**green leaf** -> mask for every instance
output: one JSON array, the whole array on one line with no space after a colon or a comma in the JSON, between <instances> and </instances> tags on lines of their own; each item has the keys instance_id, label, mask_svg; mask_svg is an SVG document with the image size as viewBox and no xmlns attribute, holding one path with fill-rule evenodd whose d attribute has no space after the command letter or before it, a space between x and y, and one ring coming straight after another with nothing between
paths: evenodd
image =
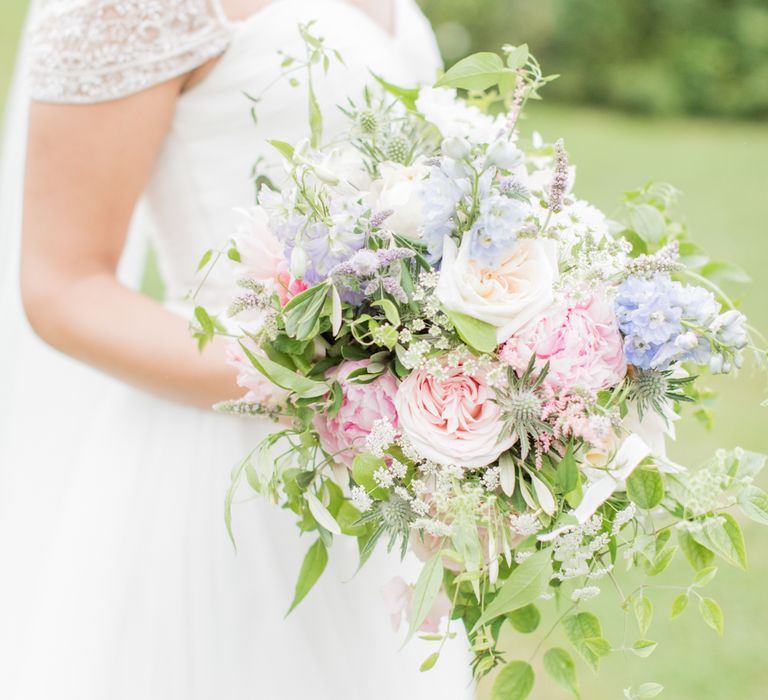
<instances>
[{"instance_id":1,"label":"green leaf","mask_svg":"<svg viewBox=\"0 0 768 700\"><path fill-rule=\"evenodd\" d=\"M665 549L650 562L647 563L645 567L646 574L651 577L656 576L666 570L672 561L677 551L677 547L670 547Z\"/></svg>"},{"instance_id":2,"label":"green leaf","mask_svg":"<svg viewBox=\"0 0 768 700\"><path fill-rule=\"evenodd\" d=\"M442 555L439 551L429 559L422 569L415 586L410 613L410 623L405 642L407 642L421 626L429 613L441 589L443 577Z\"/></svg>"},{"instance_id":3,"label":"green leaf","mask_svg":"<svg viewBox=\"0 0 768 700\"><path fill-rule=\"evenodd\" d=\"M676 597L672 604L670 619L674 619L680 616L684 611L687 607L689 602L689 597L686 593L682 593Z\"/></svg>"},{"instance_id":4,"label":"green leaf","mask_svg":"<svg viewBox=\"0 0 768 700\"><path fill-rule=\"evenodd\" d=\"M565 454L557 467L557 483L560 489L561 493L570 493L578 486L579 474L578 464L573 454L573 443L569 442L568 447Z\"/></svg>"},{"instance_id":5,"label":"green leaf","mask_svg":"<svg viewBox=\"0 0 768 700\"><path fill-rule=\"evenodd\" d=\"M706 624L716 631L721 637L724 632L724 619L722 611L719 605L712 598L703 598L699 604L699 611Z\"/></svg>"},{"instance_id":6,"label":"green leaf","mask_svg":"<svg viewBox=\"0 0 768 700\"><path fill-rule=\"evenodd\" d=\"M496 54L488 52L480 52L467 57L457 62L435 83L435 87L451 87L482 91L496 85L504 74L510 72L505 66L501 58Z\"/></svg>"},{"instance_id":7,"label":"green leaf","mask_svg":"<svg viewBox=\"0 0 768 700\"><path fill-rule=\"evenodd\" d=\"M634 610L641 636L645 636L650 626L653 616L653 604L647 596L642 594L634 599Z\"/></svg>"},{"instance_id":8,"label":"green leaf","mask_svg":"<svg viewBox=\"0 0 768 700\"><path fill-rule=\"evenodd\" d=\"M566 690L574 694L577 699L581 699L577 681L575 665L573 659L567 651L559 647L555 647L547 651L543 658L543 665L548 674L562 687Z\"/></svg>"},{"instance_id":9,"label":"green leaf","mask_svg":"<svg viewBox=\"0 0 768 700\"><path fill-rule=\"evenodd\" d=\"M292 145L286 142L277 140L267 140L267 142L275 148L284 158L290 162L293 161L295 149Z\"/></svg>"},{"instance_id":10,"label":"green leaf","mask_svg":"<svg viewBox=\"0 0 768 700\"><path fill-rule=\"evenodd\" d=\"M718 570L717 567L708 567L696 573L694 578L693 585L697 587L703 587L707 585L715 576Z\"/></svg>"},{"instance_id":11,"label":"green leaf","mask_svg":"<svg viewBox=\"0 0 768 700\"><path fill-rule=\"evenodd\" d=\"M638 507L649 510L658 506L661 502L664 496L664 485L662 477L658 470L650 468L639 468L632 473L627 480L627 493L631 501L635 503Z\"/></svg>"},{"instance_id":12,"label":"green leaf","mask_svg":"<svg viewBox=\"0 0 768 700\"><path fill-rule=\"evenodd\" d=\"M446 314L453 324L461 340L479 352L484 353L492 353L498 345L497 339L496 328L492 325L458 312L446 310Z\"/></svg>"},{"instance_id":13,"label":"green leaf","mask_svg":"<svg viewBox=\"0 0 768 700\"><path fill-rule=\"evenodd\" d=\"M737 265L729 262L719 261L711 261L704 265L700 270L700 274L710 280L718 284L725 282L734 282L740 284L748 284L752 281L750 277L743 269Z\"/></svg>"},{"instance_id":14,"label":"green leaf","mask_svg":"<svg viewBox=\"0 0 768 700\"><path fill-rule=\"evenodd\" d=\"M678 530L678 541L686 557L694 570L697 571L710 567L714 559L715 555L711 550L695 541L691 535L683 530Z\"/></svg>"},{"instance_id":15,"label":"green leaf","mask_svg":"<svg viewBox=\"0 0 768 700\"><path fill-rule=\"evenodd\" d=\"M599 620L593 613L582 612L565 618L562 623L566 636L582 658L597 672L600 656L593 648L593 646L584 642L602 638L602 628Z\"/></svg>"},{"instance_id":16,"label":"green leaf","mask_svg":"<svg viewBox=\"0 0 768 700\"><path fill-rule=\"evenodd\" d=\"M382 458L378 458L368 453L364 453L355 456L352 466L352 475L355 482L359 485L366 489L367 492L375 498L377 493L382 493L372 475L379 469L387 466Z\"/></svg>"},{"instance_id":17,"label":"green leaf","mask_svg":"<svg viewBox=\"0 0 768 700\"><path fill-rule=\"evenodd\" d=\"M632 646L632 652L640 658L646 658L651 655L658 645L657 642L649 640L639 640Z\"/></svg>"},{"instance_id":18,"label":"green leaf","mask_svg":"<svg viewBox=\"0 0 768 700\"><path fill-rule=\"evenodd\" d=\"M213 255L214 251L213 249L209 249L204 253L199 262L197 268L198 272L202 270L210 261Z\"/></svg>"},{"instance_id":19,"label":"green leaf","mask_svg":"<svg viewBox=\"0 0 768 700\"><path fill-rule=\"evenodd\" d=\"M507 618L514 629L523 634L533 633L538 627L541 619L541 615L537 607L532 604L530 604L513 611L507 615Z\"/></svg>"},{"instance_id":20,"label":"green leaf","mask_svg":"<svg viewBox=\"0 0 768 700\"><path fill-rule=\"evenodd\" d=\"M397 329L400 325L401 321L397 306L391 301L385 298L384 298L371 302L371 306L377 307L381 307L388 322Z\"/></svg>"},{"instance_id":21,"label":"green leaf","mask_svg":"<svg viewBox=\"0 0 768 700\"><path fill-rule=\"evenodd\" d=\"M529 48L527 44L523 44L511 50L507 55L507 67L513 71L523 67L529 59Z\"/></svg>"},{"instance_id":22,"label":"green leaf","mask_svg":"<svg viewBox=\"0 0 768 700\"><path fill-rule=\"evenodd\" d=\"M737 521L729 513L720 513L715 517L708 519L701 529L693 531L691 535L698 543L715 552L728 562L745 570L747 569L747 559L745 545L741 528Z\"/></svg>"},{"instance_id":23,"label":"green leaf","mask_svg":"<svg viewBox=\"0 0 768 700\"><path fill-rule=\"evenodd\" d=\"M294 392L299 398L311 398L325 395L329 391L329 387L324 383L315 381L300 375L273 361L266 357L257 357L241 342L240 344L252 365L274 384L289 391Z\"/></svg>"},{"instance_id":24,"label":"green leaf","mask_svg":"<svg viewBox=\"0 0 768 700\"><path fill-rule=\"evenodd\" d=\"M439 658L440 654L439 652L434 652L424 660L419 669L422 673L430 670L434 667L437 662Z\"/></svg>"},{"instance_id":25,"label":"green leaf","mask_svg":"<svg viewBox=\"0 0 768 700\"><path fill-rule=\"evenodd\" d=\"M304 558L295 590L294 599L286 615L290 613L306 596L315 584L322 574L327 564L328 557L326 548L321 539L318 539L310 548Z\"/></svg>"},{"instance_id":26,"label":"green leaf","mask_svg":"<svg viewBox=\"0 0 768 700\"><path fill-rule=\"evenodd\" d=\"M665 228L665 221L663 216L659 210L648 204L641 204L632 207L630 218L634 230L646 241L650 243L656 243L663 235Z\"/></svg>"},{"instance_id":27,"label":"green leaf","mask_svg":"<svg viewBox=\"0 0 768 700\"><path fill-rule=\"evenodd\" d=\"M194 315L207 337L212 338L215 333L215 324L205 309L201 306L196 306L194 310Z\"/></svg>"},{"instance_id":28,"label":"green leaf","mask_svg":"<svg viewBox=\"0 0 768 700\"><path fill-rule=\"evenodd\" d=\"M318 148L321 144L323 128L323 122L322 113L313 88L310 82L308 95L309 101L309 119L311 135L311 144L313 148Z\"/></svg>"},{"instance_id":29,"label":"green leaf","mask_svg":"<svg viewBox=\"0 0 768 700\"><path fill-rule=\"evenodd\" d=\"M635 690L631 688L624 689L625 698L629 700L651 700L659 695L663 691L664 687L657 683L648 682L641 685Z\"/></svg>"},{"instance_id":30,"label":"green leaf","mask_svg":"<svg viewBox=\"0 0 768 700\"><path fill-rule=\"evenodd\" d=\"M595 637L582 640L586 648L598 657L606 656L610 653L611 649L610 643L604 637Z\"/></svg>"},{"instance_id":31,"label":"green leaf","mask_svg":"<svg viewBox=\"0 0 768 700\"><path fill-rule=\"evenodd\" d=\"M768 526L768 494L761 489L755 486L747 486L738 495L738 503L739 507L744 514L755 522Z\"/></svg>"},{"instance_id":32,"label":"green leaf","mask_svg":"<svg viewBox=\"0 0 768 700\"><path fill-rule=\"evenodd\" d=\"M400 101L409 111L416 111L416 100L418 99L420 91L418 88L405 88L394 84L387 81L375 73L371 72L372 75L382 88L400 100Z\"/></svg>"},{"instance_id":33,"label":"green leaf","mask_svg":"<svg viewBox=\"0 0 768 700\"><path fill-rule=\"evenodd\" d=\"M630 253L631 257L637 257L640 255L647 254L648 250L647 244L636 232L626 228L620 235L627 240L632 245L632 249Z\"/></svg>"},{"instance_id":34,"label":"green leaf","mask_svg":"<svg viewBox=\"0 0 768 700\"><path fill-rule=\"evenodd\" d=\"M318 332L319 319L325 305L327 295L328 283L322 283L306 290L295 296L287 303L282 312L285 323L285 330L288 335L299 340L308 340L313 338Z\"/></svg>"},{"instance_id":35,"label":"green leaf","mask_svg":"<svg viewBox=\"0 0 768 700\"><path fill-rule=\"evenodd\" d=\"M536 601L546 589L552 576L551 550L546 549L538 552L525 559L509 576L497 593L495 598L487 606L473 628L472 632L496 618L526 606Z\"/></svg>"},{"instance_id":36,"label":"green leaf","mask_svg":"<svg viewBox=\"0 0 768 700\"><path fill-rule=\"evenodd\" d=\"M535 681L534 672L530 664L522 661L513 661L504 666L496 678L491 690L490 700L524 700L531 694Z\"/></svg>"},{"instance_id":37,"label":"green leaf","mask_svg":"<svg viewBox=\"0 0 768 700\"><path fill-rule=\"evenodd\" d=\"M304 496L310 511L317 523L331 533L338 535L342 535L341 527L328 510L313 493L307 491Z\"/></svg>"}]
</instances>

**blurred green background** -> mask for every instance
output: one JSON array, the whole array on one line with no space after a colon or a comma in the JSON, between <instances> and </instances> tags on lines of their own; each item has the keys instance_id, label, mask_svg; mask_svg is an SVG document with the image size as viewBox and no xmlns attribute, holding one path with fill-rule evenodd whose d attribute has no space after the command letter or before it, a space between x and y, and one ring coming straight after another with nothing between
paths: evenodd
<instances>
[{"instance_id":1,"label":"blurred green background","mask_svg":"<svg viewBox=\"0 0 768 700\"><path fill-rule=\"evenodd\" d=\"M546 102L530 107L522 129L527 135L536 130L549 140L562 136L578 171L576 192L611 213L617 206L622 192L650 180L671 182L684 192L681 208L697 241L713 255L743 265L755 282L745 295L744 309L758 328L768 329L768 66L768 3L763 0L420 0L435 27L447 63L473 50L496 50L502 44L528 42L547 73L563 74L545 93ZM698 617L693 606L675 623L660 624L669 609L657 608L657 619L648 636L661 644L647 661L615 655L605 662L599 680L581 664L579 669L584 700L620 700L623 687L651 680L666 685L665 697L677 700L766 700L768 691L768 531L746 525L746 535L751 548L751 571L747 574L723 568L709 593L721 602L726 614L726 636L721 641ZM768 451L768 408L759 406L766 396L766 379L747 367L738 378L710 382L721 394L716 406L718 420L714 433L708 433L690 417L679 429L679 439L671 452L678 461L694 464L705 459L720 445ZM6 91L26 1L3 0L0 10L0 106ZM624 620L614 596L607 586L594 605L618 636ZM516 637L508 658L527 658L537 640ZM540 674L536 700L567 697ZM682 564L664 575L687 583L689 575Z\"/></svg>"}]
</instances>

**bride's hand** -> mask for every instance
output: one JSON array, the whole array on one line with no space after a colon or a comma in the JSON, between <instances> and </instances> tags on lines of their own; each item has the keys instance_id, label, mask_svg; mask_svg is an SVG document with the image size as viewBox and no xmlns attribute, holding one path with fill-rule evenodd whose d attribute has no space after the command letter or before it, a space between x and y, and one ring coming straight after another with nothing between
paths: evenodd
<instances>
[{"instance_id":1,"label":"bride's hand","mask_svg":"<svg viewBox=\"0 0 768 700\"><path fill-rule=\"evenodd\" d=\"M123 99L89 105L58 105L33 102L30 114L22 252L22 293L25 310L33 329L46 342L63 352L144 389L178 401L208 407L220 400L235 398L241 393L235 383L235 371L224 362L224 345L220 342L212 343L203 354L198 353L185 320L170 313L159 304L121 285L116 277L116 269L133 212L169 127L178 95L185 83L184 76Z\"/></svg>"}]
</instances>

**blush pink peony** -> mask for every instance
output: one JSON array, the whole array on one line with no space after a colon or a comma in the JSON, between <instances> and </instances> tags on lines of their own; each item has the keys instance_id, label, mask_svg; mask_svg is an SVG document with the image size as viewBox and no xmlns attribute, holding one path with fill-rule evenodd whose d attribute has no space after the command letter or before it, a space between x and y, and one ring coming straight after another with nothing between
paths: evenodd
<instances>
[{"instance_id":1,"label":"blush pink peony","mask_svg":"<svg viewBox=\"0 0 768 700\"><path fill-rule=\"evenodd\" d=\"M386 419L396 428L398 424L398 416L394 402L398 389L398 380L391 372L386 371L374 381L366 384L357 384L347 380L350 373L369 364L369 360L344 361L327 378L340 382L343 393L343 399L341 407L337 414L330 419L323 415L315 415L314 426L320 438L321 445L326 452L335 456L336 461L351 467L355 456L364 450L366 439L377 420Z\"/></svg>"},{"instance_id":2,"label":"blush pink peony","mask_svg":"<svg viewBox=\"0 0 768 700\"><path fill-rule=\"evenodd\" d=\"M469 467L479 467L491 463L503 452L514 444L514 437L502 437L501 408L494 402L495 394L481 374L469 374L460 366L445 369L445 378L438 378L424 370L416 370L401 383L396 400L401 430L421 455L427 459L440 464L456 464Z\"/></svg>"},{"instance_id":3,"label":"blush pink peony","mask_svg":"<svg viewBox=\"0 0 768 700\"><path fill-rule=\"evenodd\" d=\"M540 369L549 361L549 372L544 382L552 388L568 390L576 386L595 391L617 384L624 377L626 370L622 339L618 328L613 305L605 295L597 295L582 302L565 302L551 307L536 321L527 325L505 343L500 352L500 357L519 372L525 371L532 355L536 355L536 367Z\"/></svg>"},{"instance_id":4,"label":"blush pink peony","mask_svg":"<svg viewBox=\"0 0 768 700\"><path fill-rule=\"evenodd\" d=\"M414 591L413 587L407 584L400 576L394 578L382 588L382 596L394 631L398 632L404 614L410 620ZM420 631L430 634L435 634L439 632L441 620L449 614L451 609L451 603L446 594L441 589L425 619L420 627Z\"/></svg>"}]
</instances>

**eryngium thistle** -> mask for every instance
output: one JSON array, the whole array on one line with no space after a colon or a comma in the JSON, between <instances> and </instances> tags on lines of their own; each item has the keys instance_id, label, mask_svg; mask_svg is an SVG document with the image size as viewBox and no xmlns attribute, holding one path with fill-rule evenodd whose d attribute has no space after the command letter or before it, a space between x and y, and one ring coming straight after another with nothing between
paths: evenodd
<instances>
[{"instance_id":1,"label":"eryngium thistle","mask_svg":"<svg viewBox=\"0 0 768 700\"><path fill-rule=\"evenodd\" d=\"M567 186L568 174L568 159L562 139L558 139L554 145L554 172L553 181L551 186L548 207L554 213L560 212L562 208L564 194Z\"/></svg>"},{"instance_id":2,"label":"eryngium thistle","mask_svg":"<svg viewBox=\"0 0 768 700\"><path fill-rule=\"evenodd\" d=\"M692 398L683 393L684 385L693 381L696 377L692 376L686 377L673 377L671 370L635 369L631 379L631 390L630 397L636 401L638 414L642 421L644 413L650 408L666 419L665 405L669 402L692 401Z\"/></svg>"},{"instance_id":3,"label":"eryngium thistle","mask_svg":"<svg viewBox=\"0 0 768 700\"><path fill-rule=\"evenodd\" d=\"M378 115L374 112L369 110L360 113L358 116L358 123L360 127L365 133L372 134L376 133L380 127L380 121Z\"/></svg>"},{"instance_id":4,"label":"eryngium thistle","mask_svg":"<svg viewBox=\"0 0 768 700\"><path fill-rule=\"evenodd\" d=\"M388 500L376 502L371 509L360 517L356 524L364 524L373 522L378 526L359 555L363 561L369 556L378 541L384 534L388 534L387 550L391 551L397 542L400 541L401 556L404 557L407 551L410 534L410 526L416 516L409 502L393 493Z\"/></svg>"},{"instance_id":5,"label":"eryngium thistle","mask_svg":"<svg viewBox=\"0 0 768 700\"><path fill-rule=\"evenodd\" d=\"M541 419L542 407L542 402L536 391L540 386L549 371L548 364L535 376L535 355L533 355L524 373L519 377L511 367L507 371L508 384L506 388L496 389L496 401L502 409L502 417L503 425L502 434L516 437L520 446L521 458L525 459L529 453L531 440L535 440L542 431L551 431L551 427Z\"/></svg>"},{"instance_id":6,"label":"eryngium thistle","mask_svg":"<svg viewBox=\"0 0 768 700\"><path fill-rule=\"evenodd\" d=\"M385 155L387 159L396 163L407 164L409 160L411 149L409 140L404 135L393 135L388 141L385 147Z\"/></svg>"},{"instance_id":7,"label":"eryngium thistle","mask_svg":"<svg viewBox=\"0 0 768 700\"><path fill-rule=\"evenodd\" d=\"M522 425L530 424L541 416L542 406L542 401L534 392L526 390L512 392L508 397L505 406L509 420Z\"/></svg>"}]
</instances>

